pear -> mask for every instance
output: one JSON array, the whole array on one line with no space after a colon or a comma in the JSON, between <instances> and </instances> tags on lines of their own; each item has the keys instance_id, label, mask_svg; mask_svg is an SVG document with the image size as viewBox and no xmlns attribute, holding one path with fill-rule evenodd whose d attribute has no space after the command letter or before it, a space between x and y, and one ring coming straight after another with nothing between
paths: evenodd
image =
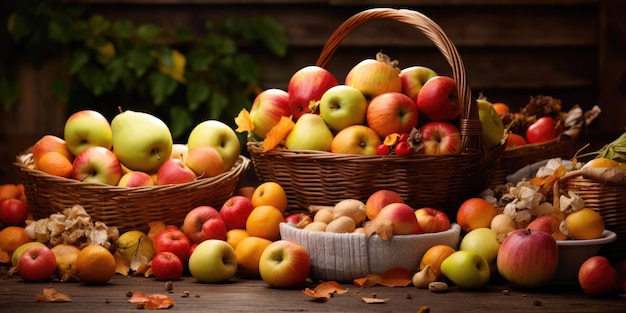
<instances>
[{"instance_id":1,"label":"pear","mask_svg":"<svg viewBox=\"0 0 626 313\"><path fill-rule=\"evenodd\" d=\"M170 130L164 122L155 116L147 113L127 110L114 117L111 123L113 146L113 151L123 165L131 170L142 171L148 173L154 173L171 155L173 140Z\"/></svg>"},{"instance_id":2,"label":"pear","mask_svg":"<svg viewBox=\"0 0 626 313\"><path fill-rule=\"evenodd\" d=\"M152 241L145 232L137 230L130 230L123 233L115 242L116 248L119 253L130 261L130 266L132 270L137 270L138 267L143 264L147 264L155 255Z\"/></svg>"},{"instance_id":3,"label":"pear","mask_svg":"<svg viewBox=\"0 0 626 313\"><path fill-rule=\"evenodd\" d=\"M305 113L297 120L293 128L286 138L285 145L288 149L295 150L307 150L330 151L331 143L334 137L331 131L320 115L312 113Z\"/></svg>"},{"instance_id":4,"label":"pear","mask_svg":"<svg viewBox=\"0 0 626 313\"><path fill-rule=\"evenodd\" d=\"M487 147L492 148L498 146L501 142L504 136L504 126L502 120L489 101L482 99L477 99L479 119L481 121L482 129L482 135L484 140Z\"/></svg>"}]
</instances>

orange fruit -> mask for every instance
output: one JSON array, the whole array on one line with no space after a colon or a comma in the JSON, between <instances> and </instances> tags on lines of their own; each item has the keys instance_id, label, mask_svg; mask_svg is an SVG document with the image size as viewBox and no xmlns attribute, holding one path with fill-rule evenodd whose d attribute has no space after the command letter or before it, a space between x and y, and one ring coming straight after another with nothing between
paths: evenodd
<instances>
[{"instance_id":1,"label":"orange fruit","mask_svg":"<svg viewBox=\"0 0 626 313\"><path fill-rule=\"evenodd\" d=\"M609 158L600 157L602 158L596 158L589 161L584 164L583 167L590 168L600 168L619 167L620 165L621 164L617 161Z\"/></svg>"},{"instance_id":2,"label":"orange fruit","mask_svg":"<svg viewBox=\"0 0 626 313\"><path fill-rule=\"evenodd\" d=\"M272 241L264 238L251 236L241 240L235 249L235 253L237 257L237 269L241 275L249 277L256 277L260 276L259 267L259 263L261 255L267 246L272 243Z\"/></svg>"},{"instance_id":3,"label":"orange fruit","mask_svg":"<svg viewBox=\"0 0 626 313\"><path fill-rule=\"evenodd\" d=\"M567 215L565 219L568 236L573 239L596 239L601 237L605 227L605 223L603 217L597 212L588 208L584 208Z\"/></svg>"},{"instance_id":4,"label":"orange fruit","mask_svg":"<svg viewBox=\"0 0 626 313\"><path fill-rule=\"evenodd\" d=\"M19 200L20 200L25 203L27 203L27 197L25 191L25 186L22 184L18 184L16 185L19 190L20 190L21 194Z\"/></svg>"},{"instance_id":5,"label":"orange fruit","mask_svg":"<svg viewBox=\"0 0 626 313\"><path fill-rule=\"evenodd\" d=\"M280 231L279 227L280 223L284 222L284 217L282 212L274 206L267 205L263 205L254 208L248 217L246 224L246 229L249 235L252 236L264 238L273 241L279 239L280 235Z\"/></svg>"},{"instance_id":6,"label":"orange fruit","mask_svg":"<svg viewBox=\"0 0 626 313\"><path fill-rule=\"evenodd\" d=\"M426 265L430 265L431 269L436 273L438 279L443 278L440 269L441 263L450 255L455 252L455 249L449 246L441 244L433 246L426 250L420 261L420 270L424 269Z\"/></svg>"},{"instance_id":7,"label":"orange fruit","mask_svg":"<svg viewBox=\"0 0 626 313\"><path fill-rule=\"evenodd\" d=\"M72 163L67 157L60 153L52 151L53 152L48 152L41 156L38 163L38 169L48 174L61 177L69 178L72 174Z\"/></svg>"},{"instance_id":8,"label":"orange fruit","mask_svg":"<svg viewBox=\"0 0 626 313\"><path fill-rule=\"evenodd\" d=\"M14 184L2 184L4 185L0 185L0 199L9 198L20 199L21 195L22 195L22 191L18 185Z\"/></svg>"},{"instance_id":9,"label":"orange fruit","mask_svg":"<svg viewBox=\"0 0 626 313\"><path fill-rule=\"evenodd\" d=\"M264 182L255 188L253 195L252 193L251 201L255 208L256 207L266 205L273 206L283 213L287 210L288 201L286 193L282 186L275 182Z\"/></svg>"},{"instance_id":10,"label":"orange fruit","mask_svg":"<svg viewBox=\"0 0 626 313\"><path fill-rule=\"evenodd\" d=\"M496 102L498 103L493 103L492 105L497 114L501 116L509 112L510 111L508 105L507 105L504 103Z\"/></svg>"},{"instance_id":11,"label":"orange fruit","mask_svg":"<svg viewBox=\"0 0 626 313\"><path fill-rule=\"evenodd\" d=\"M98 244L89 244L83 248L77 254L75 262L75 275L82 281L89 284L103 284L107 282L115 275L116 267L116 261L113 255L109 250Z\"/></svg>"},{"instance_id":12,"label":"orange fruit","mask_svg":"<svg viewBox=\"0 0 626 313\"><path fill-rule=\"evenodd\" d=\"M506 139L506 147L509 148L513 147L522 146L528 144L527 140L522 136L518 134L513 133L509 133Z\"/></svg>"},{"instance_id":13,"label":"orange fruit","mask_svg":"<svg viewBox=\"0 0 626 313\"><path fill-rule=\"evenodd\" d=\"M249 235L247 231L243 229L232 229L227 231L226 236L226 241L234 248L232 249L236 249L237 245L244 239L248 237L249 237Z\"/></svg>"},{"instance_id":14,"label":"orange fruit","mask_svg":"<svg viewBox=\"0 0 626 313\"><path fill-rule=\"evenodd\" d=\"M474 229L483 227L488 228L490 227L491 221L498 213L497 209L489 202L485 199L476 197L477 198L469 198L462 203L457 212L456 220L464 232L469 232Z\"/></svg>"},{"instance_id":15,"label":"orange fruit","mask_svg":"<svg viewBox=\"0 0 626 313\"><path fill-rule=\"evenodd\" d=\"M24 227L16 226L8 226L0 231L0 249L1 249L10 254L23 244L34 241L26 232Z\"/></svg>"}]
</instances>

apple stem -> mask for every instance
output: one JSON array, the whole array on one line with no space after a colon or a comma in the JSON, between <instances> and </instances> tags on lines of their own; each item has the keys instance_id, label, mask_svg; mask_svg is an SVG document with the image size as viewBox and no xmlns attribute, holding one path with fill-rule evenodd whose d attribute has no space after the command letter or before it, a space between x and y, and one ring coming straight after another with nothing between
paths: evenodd
<instances>
[{"instance_id":1,"label":"apple stem","mask_svg":"<svg viewBox=\"0 0 626 313\"><path fill-rule=\"evenodd\" d=\"M122 110L121 106L116 107L118 108L118 112L121 113L124 111Z\"/></svg>"},{"instance_id":2,"label":"apple stem","mask_svg":"<svg viewBox=\"0 0 626 313\"><path fill-rule=\"evenodd\" d=\"M160 160L161 159L159 154L158 152L158 148L157 150L156 148L151 151L156 155L157 159L158 160ZM182 155L181 153L181 157L182 159Z\"/></svg>"}]
</instances>

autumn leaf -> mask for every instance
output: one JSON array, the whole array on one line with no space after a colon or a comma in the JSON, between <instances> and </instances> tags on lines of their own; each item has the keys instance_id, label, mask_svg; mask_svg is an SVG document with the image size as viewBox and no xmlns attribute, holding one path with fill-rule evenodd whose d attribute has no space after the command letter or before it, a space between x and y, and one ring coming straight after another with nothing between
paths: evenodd
<instances>
[{"instance_id":1,"label":"autumn leaf","mask_svg":"<svg viewBox=\"0 0 626 313\"><path fill-rule=\"evenodd\" d=\"M383 273L379 279L378 284L389 287L403 287L407 286L412 283L412 273L408 270L404 268L392 268Z\"/></svg>"},{"instance_id":2,"label":"autumn leaf","mask_svg":"<svg viewBox=\"0 0 626 313\"><path fill-rule=\"evenodd\" d=\"M377 284L381 276L377 274L369 274L365 277L359 278L353 280L354 285L358 287L365 288L373 286Z\"/></svg>"},{"instance_id":3,"label":"autumn leaf","mask_svg":"<svg viewBox=\"0 0 626 313\"><path fill-rule=\"evenodd\" d=\"M282 116L279 122L267 133L263 143L263 152L266 152L272 149L282 142L293 128L295 124L291 117Z\"/></svg>"},{"instance_id":4,"label":"autumn leaf","mask_svg":"<svg viewBox=\"0 0 626 313\"><path fill-rule=\"evenodd\" d=\"M120 274L124 276L128 276L130 269L130 261L124 256L117 253L114 255L116 262L116 273Z\"/></svg>"},{"instance_id":5,"label":"autumn leaf","mask_svg":"<svg viewBox=\"0 0 626 313\"><path fill-rule=\"evenodd\" d=\"M160 294L146 294L141 291L135 291L132 296L128 301L135 304L140 305L141 308L148 309L166 309L174 305L174 300L166 295Z\"/></svg>"},{"instance_id":6,"label":"autumn leaf","mask_svg":"<svg viewBox=\"0 0 626 313\"><path fill-rule=\"evenodd\" d=\"M240 112L236 118L235 116L235 122L238 127L237 127L236 131L240 133L245 132L250 132L255 129L254 128L254 124L252 120L248 111L244 108Z\"/></svg>"},{"instance_id":7,"label":"autumn leaf","mask_svg":"<svg viewBox=\"0 0 626 313\"><path fill-rule=\"evenodd\" d=\"M153 241L154 241L154 239L159 233L167 228L166 224L161 221L155 221L147 223L149 227L148 238Z\"/></svg>"},{"instance_id":8,"label":"autumn leaf","mask_svg":"<svg viewBox=\"0 0 626 313\"><path fill-rule=\"evenodd\" d=\"M308 296L320 300L326 300L333 296L333 294L342 294L348 291L347 289L338 283L334 281L328 281L320 284L314 289L306 288L303 293Z\"/></svg>"},{"instance_id":9,"label":"autumn leaf","mask_svg":"<svg viewBox=\"0 0 626 313\"><path fill-rule=\"evenodd\" d=\"M393 225L391 221L384 219L376 219L365 225L364 229L367 239L376 233L382 240L386 241L390 240L393 234Z\"/></svg>"},{"instance_id":10,"label":"autumn leaf","mask_svg":"<svg viewBox=\"0 0 626 313\"><path fill-rule=\"evenodd\" d=\"M67 294L59 292L56 289L52 288L44 288L43 290L43 294L39 295L39 294L34 296L37 302L71 302L71 299Z\"/></svg>"},{"instance_id":11,"label":"autumn leaf","mask_svg":"<svg viewBox=\"0 0 626 313\"><path fill-rule=\"evenodd\" d=\"M382 298L366 297L360 297L361 300L366 303L371 304L379 304L386 303L389 299L390 298L380 299Z\"/></svg>"}]
</instances>

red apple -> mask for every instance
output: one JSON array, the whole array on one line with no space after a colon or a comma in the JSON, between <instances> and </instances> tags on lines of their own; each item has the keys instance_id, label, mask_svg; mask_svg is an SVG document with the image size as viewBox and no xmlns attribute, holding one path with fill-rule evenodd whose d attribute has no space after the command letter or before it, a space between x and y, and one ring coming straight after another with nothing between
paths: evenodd
<instances>
[{"instance_id":1,"label":"red apple","mask_svg":"<svg viewBox=\"0 0 626 313\"><path fill-rule=\"evenodd\" d=\"M271 243L264 249L259 261L259 271L262 279L270 286L276 288L289 288L298 286L304 283L310 272L311 262L309 254L305 247L295 242L286 240L279 240Z\"/></svg>"},{"instance_id":2,"label":"red apple","mask_svg":"<svg viewBox=\"0 0 626 313\"><path fill-rule=\"evenodd\" d=\"M430 79L424 84L417 97L417 106L421 115L432 121L450 121L459 117L461 110L461 105L459 101L457 88L455 82L452 78L445 76L437 76Z\"/></svg>"},{"instance_id":3,"label":"red apple","mask_svg":"<svg viewBox=\"0 0 626 313\"><path fill-rule=\"evenodd\" d=\"M408 133L418 124L418 111L415 102L405 94L397 92L391 92L382 94L372 99L367 107L366 116L367 125L371 128L382 138L393 133Z\"/></svg>"},{"instance_id":4,"label":"red apple","mask_svg":"<svg viewBox=\"0 0 626 313\"><path fill-rule=\"evenodd\" d=\"M178 184L190 182L195 180L197 176L194 171L189 168L182 160L175 158L169 159L162 164L159 168L156 175L156 185Z\"/></svg>"},{"instance_id":5,"label":"red apple","mask_svg":"<svg viewBox=\"0 0 626 313\"><path fill-rule=\"evenodd\" d=\"M187 264L189 257L190 253L191 241L184 232L175 227L171 227L162 231L154 238L153 242L153 246L155 254L166 251L171 252L179 258L183 264Z\"/></svg>"},{"instance_id":6,"label":"red apple","mask_svg":"<svg viewBox=\"0 0 626 313\"><path fill-rule=\"evenodd\" d=\"M319 101L324 93L331 87L338 85L338 81L331 72L321 67L312 65L302 68L294 73L290 79L287 91L289 95L289 105L292 117L296 120L304 113L311 113L309 106L312 101Z\"/></svg>"},{"instance_id":7,"label":"red apple","mask_svg":"<svg viewBox=\"0 0 626 313\"><path fill-rule=\"evenodd\" d=\"M419 224L425 233L431 233L445 231L450 229L451 225L450 221L448 217L443 211L436 209L428 207L424 207L417 210L415 212L416 217Z\"/></svg>"},{"instance_id":8,"label":"red apple","mask_svg":"<svg viewBox=\"0 0 626 313\"><path fill-rule=\"evenodd\" d=\"M545 116L538 119L529 126L526 131L526 138L529 144L545 142L557 138L559 134L563 131L563 127L562 123L558 122L554 119L547 116Z\"/></svg>"},{"instance_id":9,"label":"red apple","mask_svg":"<svg viewBox=\"0 0 626 313\"><path fill-rule=\"evenodd\" d=\"M380 189L369 196L365 203L366 207L366 215L369 220L374 220L381 210L387 205L393 203L404 203L404 200L400 194L392 190L384 189Z\"/></svg>"},{"instance_id":10,"label":"red apple","mask_svg":"<svg viewBox=\"0 0 626 313\"><path fill-rule=\"evenodd\" d=\"M331 143L331 147L330 151L334 153L371 155L376 155L378 147L382 142L380 138L375 131L368 127L363 125L353 125L345 128L335 135Z\"/></svg>"},{"instance_id":11,"label":"red apple","mask_svg":"<svg viewBox=\"0 0 626 313\"><path fill-rule=\"evenodd\" d=\"M497 264L497 269L501 276L510 282L521 287L532 288L539 287L549 282L552 278L558 266L559 253L556 240L549 234L545 232L529 229L519 229L509 233L498 251L496 260Z\"/></svg>"},{"instance_id":12,"label":"red apple","mask_svg":"<svg viewBox=\"0 0 626 313\"><path fill-rule=\"evenodd\" d=\"M602 256L592 256L581 264L578 273L578 281L585 294L595 297L599 297L617 294L620 289L620 284L618 271L614 268L606 257Z\"/></svg>"},{"instance_id":13,"label":"red apple","mask_svg":"<svg viewBox=\"0 0 626 313\"><path fill-rule=\"evenodd\" d=\"M392 227L392 235L407 235L424 233L424 230L421 228L414 211L410 206L404 203L392 203L385 206L378 214L374 221L378 223L378 222L382 221L390 223Z\"/></svg>"},{"instance_id":14,"label":"red apple","mask_svg":"<svg viewBox=\"0 0 626 313\"><path fill-rule=\"evenodd\" d=\"M170 158L176 158L181 160L185 162L187 158L189 150L187 145L185 144L177 143L172 145L172 150L170 156Z\"/></svg>"},{"instance_id":15,"label":"red apple","mask_svg":"<svg viewBox=\"0 0 626 313\"><path fill-rule=\"evenodd\" d=\"M420 129L422 136L422 140L424 147L419 151L428 155L457 154L461 152L461 146L462 144L460 132L456 126L448 122L438 121L440 122L430 122L423 125Z\"/></svg>"},{"instance_id":16,"label":"red apple","mask_svg":"<svg viewBox=\"0 0 626 313\"><path fill-rule=\"evenodd\" d=\"M65 140L57 136L53 135L45 135L37 141L34 145L32 149L34 163L36 168L39 159L47 152L58 152L65 156L68 160L73 161L74 155L70 151L67 146Z\"/></svg>"},{"instance_id":17,"label":"red apple","mask_svg":"<svg viewBox=\"0 0 626 313\"><path fill-rule=\"evenodd\" d=\"M182 276L184 268L182 261L173 253L167 251L163 251L156 254L152 259L151 263L151 267L153 274L156 279L161 281L174 280L178 280Z\"/></svg>"},{"instance_id":18,"label":"red apple","mask_svg":"<svg viewBox=\"0 0 626 313\"><path fill-rule=\"evenodd\" d=\"M252 104L250 112L250 117L254 125L252 133L261 139L264 139L267 133L272 128L280 121L281 117L291 115L291 110L289 104L289 93L281 89L273 88L271 89L267 89L258 94Z\"/></svg>"},{"instance_id":19,"label":"red apple","mask_svg":"<svg viewBox=\"0 0 626 313\"><path fill-rule=\"evenodd\" d=\"M24 281L31 282L41 282L50 280L57 270L57 264L56 257L50 248L43 246L33 246L24 250L17 263L17 270L19 275Z\"/></svg>"},{"instance_id":20,"label":"red apple","mask_svg":"<svg viewBox=\"0 0 626 313\"><path fill-rule=\"evenodd\" d=\"M24 226L27 218L30 211L27 204L21 200L12 198L5 198L0 200L0 222L6 226Z\"/></svg>"},{"instance_id":21,"label":"red apple","mask_svg":"<svg viewBox=\"0 0 626 313\"><path fill-rule=\"evenodd\" d=\"M200 146L190 150L189 151L185 164L196 174L198 178L213 177L217 176L225 172L224 162L221 155L218 150L210 146Z\"/></svg>"},{"instance_id":22,"label":"red apple","mask_svg":"<svg viewBox=\"0 0 626 313\"><path fill-rule=\"evenodd\" d=\"M117 186L127 187L131 188L132 187L154 186L154 181L151 175L141 171L131 171L124 174L120 179Z\"/></svg>"},{"instance_id":23,"label":"red apple","mask_svg":"<svg viewBox=\"0 0 626 313\"><path fill-rule=\"evenodd\" d=\"M214 239L225 240L227 231L227 226L218 210L210 206L198 206L187 213L187 214L183 222L183 231L192 242L197 243L210 239Z\"/></svg>"},{"instance_id":24,"label":"red apple","mask_svg":"<svg viewBox=\"0 0 626 313\"><path fill-rule=\"evenodd\" d=\"M98 146L90 146L83 150L75 157L72 167L72 177L77 180L87 183L91 183L111 185L117 185L123 174L122 168L121 164L115 154L110 150L104 147Z\"/></svg>"},{"instance_id":25,"label":"red apple","mask_svg":"<svg viewBox=\"0 0 626 313\"><path fill-rule=\"evenodd\" d=\"M238 195L232 196L224 203L219 211L219 213L226 224L227 229L245 229L247 219L250 214L254 208L252 201L244 196Z\"/></svg>"},{"instance_id":26,"label":"red apple","mask_svg":"<svg viewBox=\"0 0 626 313\"><path fill-rule=\"evenodd\" d=\"M560 222L555 218L551 216L541 216L534 219L528 224L526 228L545 232L549 234L553 234L554 232L559 230L559 226Z\"/></svg>"},{"instance_id":27,"label":"red apple","mask_svg":"<svg viewBox=\"0 0 626 313\"><path fill-rule=\"evenodd\" d=\"M402 82L403 90L402 92L408 96L414 101L416 101L418 93L419 93L423 85L431 78L437 76L436 72L429 68L424 66L410 66L410 67L402 69L400 73L400 77Z\"/></svg>"},{"instance_id":28,"label":"red apple","mask_svg":"<svg viewBox=\"0 0 626 313\"><path fill-rule=\"evenodd\" d=\"M361 91L368 101L383 93L392 92L402 92L402 82L400 76L400 70L391 63L389 57L382 53L378 53L375 59L365 59L357 64L347 73L344 84L355 88Z\"/></svg>"}]
</instances>

